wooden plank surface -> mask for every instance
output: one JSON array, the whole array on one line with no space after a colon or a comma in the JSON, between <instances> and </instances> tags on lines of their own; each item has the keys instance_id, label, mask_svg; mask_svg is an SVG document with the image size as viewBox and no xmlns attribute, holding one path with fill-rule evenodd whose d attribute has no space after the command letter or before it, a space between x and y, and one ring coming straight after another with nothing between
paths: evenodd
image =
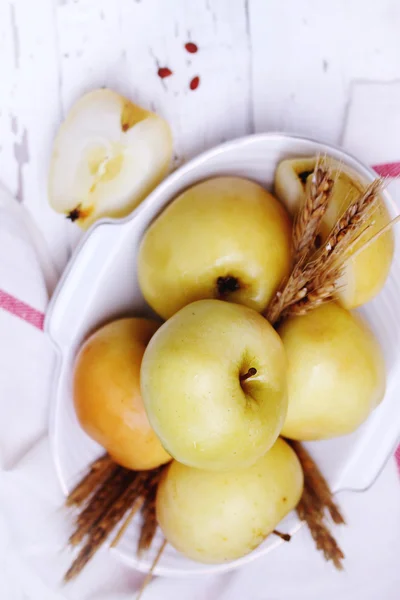
<instances>
[{"instance_id":1,"label":"wooden plank surface","mask_svg":"<svg viewBox=\"0 0 400 600\"><path fill-rule=\"evenodd\" d=\"M32 2L19 0L14 2L0 2L0 181L21 201L28 207L45 236L59 267L64 265L68 255L66 232L64 220L50 209L47 202L47 170L51 141L60 119L59 74L57 35L54 25L54 6L52 0L36 0Z\"/></svg>"}]
</instances>

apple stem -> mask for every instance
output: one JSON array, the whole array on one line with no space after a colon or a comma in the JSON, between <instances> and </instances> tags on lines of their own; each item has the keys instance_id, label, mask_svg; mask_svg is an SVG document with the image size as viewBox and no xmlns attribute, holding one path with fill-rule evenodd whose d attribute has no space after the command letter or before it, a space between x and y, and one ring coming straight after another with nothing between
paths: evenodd
<instances>
[{"instance_id":1,"label":"apple stem","mask_svg":"<svg viewBox=\"0 0 400 600\"><path fill-rule=\"evenodd\" d=\"M242 375L240 375L240 380L241 382L244 381L253 376L256 375L258 369L251 367L246 374Z\"/></svg>"},{"instance_id":2,"label":"apple stem","mask_svg":"<svg viewBox=\"0 0 400 600\"><path fill-rule=\"evenodd\" d=\"M283 541L288 542L291 540L291 535L286 533L283 533L277 530L273 530L273 534L281 538Z\"/></svg>"}]
</instances>

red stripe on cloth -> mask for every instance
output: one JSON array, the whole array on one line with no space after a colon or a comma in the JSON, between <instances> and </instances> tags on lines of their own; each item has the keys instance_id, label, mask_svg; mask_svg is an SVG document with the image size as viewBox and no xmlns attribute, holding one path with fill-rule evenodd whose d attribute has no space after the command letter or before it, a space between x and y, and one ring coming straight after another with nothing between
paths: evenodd
<instances>
[{"instance_id":1,"label":"red stripe on cloth","mask_svg":"<svg viewBox=\"0 0 400 600\"><path fill-rule=\"evenodd\" d=\"M45 315L41 312L11 295L0 289L0 307L13 315L18 317L37 328L43 331L44 317Z\"/></svg>"},{"instance_id":2,"label":"red stripe on cloth","mask_svg":"<svg viewBox=\"0 0 400 600\"><path fill-rule=\"evenodd\" d=\"M397 465L399 473L400 476L400 446L399 444L395 453L395 458Z\"/></svg>"},{"instance_id":3,"label":"red stripe on cloth","mask_svg":"<svg viewBox=\"0 0 400 600\"><path fill-rule=\"evenodd\" d=\"M393 163L389 163L374 165L373 168L381 177L385 177L394 178L400 177L400 162L395 162Z\"/></svg>"}]
</instances>

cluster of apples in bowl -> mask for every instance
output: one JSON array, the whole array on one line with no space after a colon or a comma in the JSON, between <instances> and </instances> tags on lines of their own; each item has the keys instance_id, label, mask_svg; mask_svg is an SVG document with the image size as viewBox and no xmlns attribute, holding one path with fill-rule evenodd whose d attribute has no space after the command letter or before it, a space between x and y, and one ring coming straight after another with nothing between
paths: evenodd
<instances>
[{"instance_id":1,"label":"cluster of apples in bowl","mask_svg":"<svg viewBox=\"0 0 400 600\"><path fill-rule=\"evenodd\" d=\"M130 317L112 321L94 332L83 344L76 357L73 376L74 405L80 424L120 465L133 470L150 469L166 464L156 497L157 521L167 541L182 554L202 563L224 563L243 557L260 545L299 501L303 490L303 469L288 440L321 440L350 433L360 426L384 397L386 375L382 351L369 326L350 310L366 303L380 291L387 277L393 254L393 235L389 230L372 241L347 261L334 300L302 316L290 316L274 328L264 315L279 286L289 276L292 266L292 221L305 197L307 182L312 176L316 158L282 160L275 173L275 196L255 182L243 177L214 176L188 187L157 216L144 233L136 259L139 286L146 302L159 318ZM336 179L330 205L322 222L320 235L323 242L339 216L365 186L358 175L330 160ZM390 221L383 199L366 234L369 240Z\"/></svg>"}]
</instances>

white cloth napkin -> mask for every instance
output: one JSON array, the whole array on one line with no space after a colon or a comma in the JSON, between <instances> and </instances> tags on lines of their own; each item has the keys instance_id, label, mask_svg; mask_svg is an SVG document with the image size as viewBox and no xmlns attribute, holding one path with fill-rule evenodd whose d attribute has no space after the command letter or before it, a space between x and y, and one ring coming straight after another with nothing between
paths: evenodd
<instances>
[{"instance_id":1,"label":"white cloth napkin","mask_svg":"<svg viewBox=\"0 0 400 600\"><path fill-rule=\"evenodd\" d=\"M127 600L132 598L143 577L121 564L106 550L100 552L75 583L60 587L61 578L71 558L65 547L70 529L69 515L62 507L63 499L54 471L46 433L53 359L53 351L40 328L48 297L47 290L52 290L56 276L38 235L24 212L4 190L0 190L0 598L7 600L61 600ZM397 560L400 553L400 484L395 459L391 458L373 488L363 494L341 493L339 499L349 526L335 529L335 533L347 556L344 573L338 573L317 554L305 527L288 544L243 568L225 575L192 579L155 578L146 591L145 600L238 600L244 598L251 600L327 600L331 598L374 600L381 597L390 600L399 599L400 577ZM395 169L400 157L400 84L359 84L354 86L343 141L345 148L379 169ZM397 193L399 184L398 180L392 189Z\"/></svg>"},{"instance_id":2,"label":"white cloth napkin","mask_svg":"<svg viewBox=\"0 0 400 600\"><path fill-rule=\"evenodd\" d=\"M54 288L57 274L49 258L40 234L35 228L28 214L4 189L0 187L0 598L6 600L40 600L67 598L77 600L130 598L143 577L122 566L109 552L101 552L77 583L63 589L59 584L72 557L65 549L70 529L69 515L63 509L63 497L55 474L47 436L47 430L54 352L41 328L50 290Z\"/></svg>"}]
</instances>

